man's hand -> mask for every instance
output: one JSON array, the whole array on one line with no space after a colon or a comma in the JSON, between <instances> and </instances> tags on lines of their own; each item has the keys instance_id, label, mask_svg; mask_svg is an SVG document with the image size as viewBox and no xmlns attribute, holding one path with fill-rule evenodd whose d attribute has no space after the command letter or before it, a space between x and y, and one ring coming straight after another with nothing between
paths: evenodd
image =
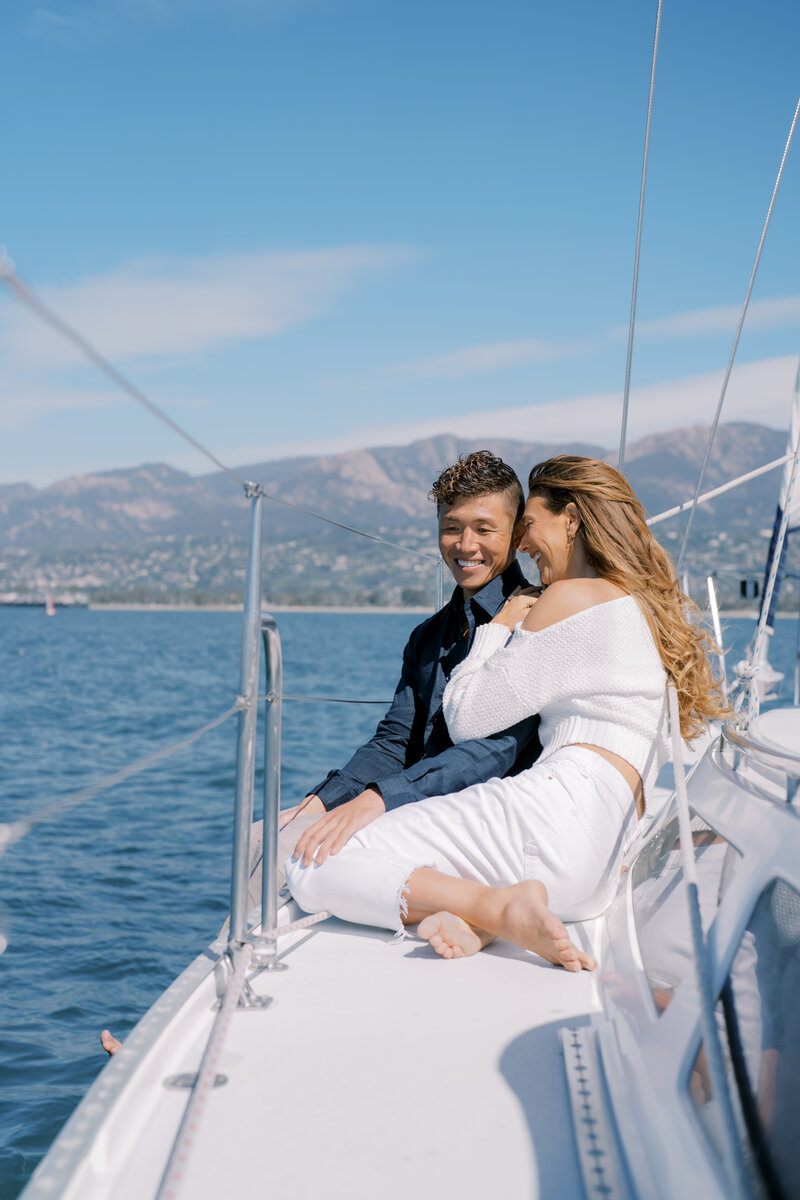
<instances>
[{"instance_id":1,"label":"man's hand","mask_svg":"<svg viewBox=\"0 0 800 1200\"><path fill-rule=\"evenodd\" d=\"M283 811L279 815L279 828L282 828L296 817L303 813L310 815L318 813L324 813L326 810L324 805L320 798L315 794L308 794L300 805L294 807Z\"/></svg>"},{"instance_id":2,"label":"man's hand","mask_svg":"<svg viewBox=\"0 0 800 1200\"><path fill-rule=\"evenodd\" d=\"M320 866L330 854L336 854L342 849L352 835L367 825L386 810L383 798L377 789L369 788L350 801L335 808L315 823L301 835L293 853L294 860L302 858L303 866L309 866L314 860Z\"/></svg>"}]
</instances>

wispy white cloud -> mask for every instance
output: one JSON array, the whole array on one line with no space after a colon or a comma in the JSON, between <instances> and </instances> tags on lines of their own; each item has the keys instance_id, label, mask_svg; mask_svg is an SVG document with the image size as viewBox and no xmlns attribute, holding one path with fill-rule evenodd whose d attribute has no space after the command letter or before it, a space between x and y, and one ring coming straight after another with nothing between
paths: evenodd
<instances>
[{"instance_id":1,"label":"wispy white cloud","mask_svg":"<svg viewBox=\"0 0 800 1200\"><path fill-rule=\"evenodd\" d=\"M0 397L0 432L18 431L32 427L41 417L63 413L89 412L95 410L118 407L124 402L118 394L100 391L63 389L50 391L44 390L15 390L13 398Z\"/></svg>"},{"instance_id":2,"label":"wispy white cloud","mask_svg":"<svg viewBox=\"0 0 800 1200\"><path fill-rule=\"evenodd\" d=\"M91 39L102 38L121 32L132 25L160 25L192 16L240 13L244 16L281 16L299 9L322 4L327 0L67 0L59 6L38 5L28 14L26 30L29 36L67 46L82 44Z\"/></svg>"},{"instance_id":3,"label":"wispy white cloud","mask_svg":"<svg viewBox=\"0 0 800 1200\"><path fill-rule=\"evenodd\" d=\"M192 354L235 342L272 337L327 313L338 296L374 275L408 261L417 253L410 247L383 245L354 245L321 249L220 256L198 260L154 259L133 263L113 273L92 277L67 286L43 286L37 290L46 304L95 345L107 357L119 361L144 356ZM79 353L55 333L9 302L0 311L0 350L16 359L57 368L78 361Z\"/></svg>"},{"instance_id":4,"label":"wispy white cloud","mask_svg":"<svg viewBox=\"0 0 800 1200\"><path fill-rule=\"evenodd\" d=\"M100 410L117 409L130 405L130 401L119 392L88 388L80 388L15 390L12 397L6 395L6 388L0 396L0 432L11 433L33 428L41 418L69 413L87 413ZM170 413L176 410L196 410L208 408L211 402L201 397L177 397L171 396L169 402Z\"/></svg>"},{"instance_id":5,"label":"wispy white cloud","mask_svg":"<svg viewBox=\"0 0 800 1200\"><path fill-rule=\"evenodd\" d=\"M693 311L645 321L637 322L636 335L643 338L670 340L723 334L733 336L740 316L741 305L731 305ZM745 329L762 331L800 326L800 295L751 301L746 318ZM613 332L616 337L627 336L627 327L617 327Z\"/></svg>"},{"instance_id":6,"label":"wispy white cloud","mask_svg":"<svg viewBox=\"0 0 800 1200\"><path fill-rule=\"evenodd\" d=\"M548 363L561 360L578 353L585 353L588 348L587 343L554 344L531 338L520 340L473 345L440 355L395 365L386 369L386 373L400 376L426 378L461 378L522 365Z\"/></svg>"},{"instance_id":7,"label":"wispy white cloud","mask_svg":"<svg viewBox=\"0 0 800 1200\"><path fill-rule=\"evenodd\" d=\"M295 456L323 455L384 445L400 445L445 432L482 440L489 448L498 438L572 444L579 440L614 452L619 434L622 392L589 393L531 405L462 412L455 411L418 420L345 427L332 436L314 437L312 430L294 440L263 442L220 442L213 447L223 461L234 466ZM723 373L718 371L632 389L629 428L629 444L641 437L684 426L708 424L713 416ZM798 364L796 355L743 364L733 370L722 421L751 421L782 429L788 428L793 387ZM142 458L118 454L111 456L92 450L84 462L71 463L71 472L89 472L105 468L136 465ZM207 460L195 452L182 450L158 457L188 472L206 473L211 469ZM63 476L49 464L38 470L24 470L24 477L41 486ZM21 475L9 466L0 473L1 480L13 480ZM57 398L39 398L39 402L57 412ZM113 396L104 396L97 404L115 404Z\"/></svg>"},{"instance_id":8,"label":"wispy white cloud","mask_svg":"<svg viewBox=\"0 0 800 1200\"><path fill-rule=\"evenodd\" d=\"M231 445L221 454L225 461L235 463L264 461L297 455L329 454L379 445L403 445L420 438L446 433L485 439L488 446L497 438L558 443L582 441L614 450L620 433L622 391L586 394L531 405L444 414L420 420L352 428L328 437L246 446ZM685 426L710 424L723 378L722 370L632 389L629 422L629 443L643 436ZM797 355L751 362L735 368L729 384L722 420L760 423L779 429L788 428L793 386L798 367ZM185 456L173 463L189 470L205 469L199 459Z\"/></svg>"},{"instance_id":9,"label":"wispy white cloud","mask_svg":"<svg viewBox=\"0 0 800 1200\"><path fill-rule=\"evenodd\" d=\"M426 378L463 378L524 365L547 364L590 353L598 348L598 343L587 340L548 342L533 337L518 340L476 344L444 353L386 367L383 373L403 377ZM740 306L730 305L682 313L636 323L636 338L656 340L674 340L722 334L733 336L740 314ZM800 326L800 295L752 301L748 309L746 329L763 331ZM616 326L604 336L615 341L627 336L628 326Z\"/></svg>"},{"instance_id":10,"label":"wispy white cloud","mask_svg":"<svg viewBox=\"0 0 800 1200\"><path fill-rule=\"evenodd\" d=\"M55 41L61 44L70 44L80 32L81 22L71 15L45 7L36 7L31 13L28 19L28 32L32 35L41 39Z\"/></svg>"}]
</instances>

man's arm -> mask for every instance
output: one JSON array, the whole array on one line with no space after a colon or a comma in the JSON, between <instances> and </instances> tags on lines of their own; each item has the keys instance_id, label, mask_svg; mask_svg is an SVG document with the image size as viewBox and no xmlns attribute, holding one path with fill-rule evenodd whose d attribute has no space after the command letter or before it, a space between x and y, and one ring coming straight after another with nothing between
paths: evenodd
<instances>
[{"instance_id":1,"label":"man's arm","mask_svg":"<svg viewBox=\"0 0 800 1200\"><path fill-rule=\"evenodd\" d=\"M404 769L416 711L416 699L413 683L416 656L413 634L404 650L402 673L390 706L371 739L358 749L343 768L333 771L306 798L315 798L328 811L356 797L376 778L386 778Z\"/></svg>"},{"instance_id":2,"label":"man's arm","mask_svg":"<svg viewBox=\"0 0 800 1200\"><path fill-rule=\"evenodd\" d=\"M429 796L445 795L494 777L502 777L509 773L519 758L524 755L524 766L530 765L541 751L538 735L539 716L530 716L506 730L488 737L461 742L446 749L436 756L425 758L399 772L383 778L374 778L369 781L380 791L387 811Z\"/></svg>"},{"instance_id":3,"label":"man's arm","mask_svg":"<svg viewBox=\"0 0 800 1200\"><path fill-rule=\"evenodd\" d=\"M529 717L504 733L457 744L433 757L426 758L381 782L368 787L350 800L338 806L302 833L295 847L294 858L301 858L306 867L314 860L321 865L329 855L338 853L352 836L388 809L431 796L457 791L468 785L506 774L522 755L521 769L536 757L541 749L538 737L538 717Z\"/></svg>"}]
</instances>

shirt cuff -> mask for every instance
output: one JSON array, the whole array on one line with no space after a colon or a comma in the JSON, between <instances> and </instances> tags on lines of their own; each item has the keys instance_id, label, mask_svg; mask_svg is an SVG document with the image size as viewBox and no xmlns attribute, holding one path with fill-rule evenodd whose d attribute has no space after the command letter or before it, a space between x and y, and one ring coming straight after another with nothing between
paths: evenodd
<instances>
[{"instance_id":1,"label":"shirt cuff","mask_svg":"<svg viewBox=\"0 0 800 1200\"><path fill-rule=\"evenodd\" d=\"M379 781L375 781L365 786L377 788L383 797L386 811L400 807L406 804L415 802L422 798L421 793L417 791L401 772Z\"/></svg>"},{"instance_id":2,"label":"shirt cuff","mask_svg":"<svg viewBox=\"0 0 800 1200\"><path fill-rule=\"evenodd\" d=\"M346 787L339 778L329 778L315 789L311 789L308 794L316 794L327 810L346 802L355 796L362 789L358 787L354 789L352 785Z\"/></svg>"}]
</instances>

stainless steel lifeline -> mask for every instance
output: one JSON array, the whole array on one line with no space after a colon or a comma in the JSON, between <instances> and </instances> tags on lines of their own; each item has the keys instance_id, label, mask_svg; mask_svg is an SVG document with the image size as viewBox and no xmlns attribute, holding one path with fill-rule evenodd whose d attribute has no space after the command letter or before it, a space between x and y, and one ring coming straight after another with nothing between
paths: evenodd
<instances>
[{"instance_id":1,"label":"stainless steel lifeline","mask_svg":"<svg viewBox=\"0 0 800 1200\"><path fill-rule=\"evenodd\" d=\"M261 580L262 498L258 484L247 484L245 491L251 501L251 530L244 602L240 680L240 697L243 702L238 728L231 890L231 915L228 947L231 953L245 942L247 931L247 898L255 768L255 756L258 707L257 703L260 650L259 641Z\"/></svg>"}]
</instances>

